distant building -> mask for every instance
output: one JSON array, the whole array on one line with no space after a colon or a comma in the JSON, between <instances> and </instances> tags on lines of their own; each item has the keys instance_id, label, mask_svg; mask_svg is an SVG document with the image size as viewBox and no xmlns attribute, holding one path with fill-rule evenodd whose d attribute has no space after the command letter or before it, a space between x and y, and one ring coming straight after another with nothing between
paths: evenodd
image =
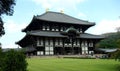
<instances>
[{"instance_id":1,"label":"distant building","mask_svg":"<svg viewBox=\"0 0 120 71\"><path fill-rule=\"evenodd\" d=\"M16 43L17 44L21 46L22 48L26 48L26 49L28 53L32 53L34 55L66 55L73 54L71 55L80 54L88 54L95 53L95 44L100 41L100 40L104 38L102 36L94 35L86 33L85 32L88 28L95 25L95 23L94 22L90 22L78 19L70 16L63 13L53 12L48 11L48 12L45 13L41 15L34 16L32 20L28 26L24 29L21 31L26 33L26 36Z\"/></svg>"}]
</instances>

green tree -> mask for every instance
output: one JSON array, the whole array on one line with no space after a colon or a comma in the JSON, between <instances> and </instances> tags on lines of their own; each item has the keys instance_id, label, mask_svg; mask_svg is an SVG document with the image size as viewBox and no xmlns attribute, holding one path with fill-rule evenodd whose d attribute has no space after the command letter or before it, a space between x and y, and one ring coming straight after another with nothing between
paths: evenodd
<instances>
[{"instance_id":1,"label":"green tree","mask_svg":"<svg viewBox=\"0 0 120 71\"><path fill-rule=\"evenodd\" d=\"M118 46L120 42L120 40L117 39L120 39L120 33L115 33L113 34L108 36L104 39L99 42L96 46L96 47L105 48L120 48Z\"/></svg>"},{"instance_id":2,"label":"green tree","mask_svg":"<svg viewBox=\"0 0 120 71\"><path fill-rule=\"evenodd\" d=\"M3 54L1 47L0 49L0 71L3 71L1 70L4 60L4 52Z\"/></svg>"},{"instance_id":3,"label":"green tree","mask_svg":"<svg viewBox=\"0 0 120 71\"><path fill-rule=\"evenodd\" d=\"M1 16L3 15L1 14L5 14L10 16L13 15L14 10L13 9L15 4L15 0L0 0L0 36L4 35L5 34L4 29L3 23L4 25L4 23Z\"/></svg>"},{"instance_id":4,"label":"green tree","mask_svg":"<svg viewBox=\"0 0 120 71\"><path fill-rule=\"evenodd\" d=\"M2 62L1 57L2 59L1 53L2 55L1 51L2 52L0 47L0 61L1 62ZM1 71L1 65L2 65L0 62L0 67L0 71Z\"/></svg>"},{"instance_id":5,"label":"green tree","mask_svg":"<svg viewBox=\"0 0 120 71\"><path fill-rule=\"evenodd\" d=\"M10 51L6 52L4 59L4 62L1 68L2 71L27 71L27 66L26 57L22 51L8 50Z\"/></svg>"},{"instance_id":6,"label":"green tree","mask_svg":"<svg viewBox=\"0 0 120 71\"><path fill-rule=\"evenodd\" d=\"M120 61L120 27L119 29L116 33L112 33L109 35L110 34L106 34L107 36L105 39L100 41L96 46L102 48L117 48L119 49L115 52L111 53L111 58L114 58L117 62L117 60ZM119 64L117 69L119 70L117 71L120 71L120 66Z\"/></svg>"},{"instance_id":7,"label":"green tree","mask_svg":"<svg viewBox=\"0 0 120 71\"><path fill-rule=\"evenodd\" d=\"M120 50L120 39L119 39L115 42L117 43L117 46Z\"/></svg>"},{"instance_id":8,"label":"green tree","mask_svg":"<svg viewBox=\"0 0 120 71\"><path fill-rule=\"evenodd\" d=\"M5 33L3 25L3 22L0 15L0 36L4 35Z\"/></svg>"}]
</instances>

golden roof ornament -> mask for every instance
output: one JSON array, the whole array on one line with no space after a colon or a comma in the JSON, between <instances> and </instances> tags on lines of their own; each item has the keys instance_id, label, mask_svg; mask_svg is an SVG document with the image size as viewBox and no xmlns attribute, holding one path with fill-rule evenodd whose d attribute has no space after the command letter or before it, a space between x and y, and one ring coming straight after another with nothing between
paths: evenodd
<instances>
[{"instance_id":1,"label":"golden roof ornament","mask_svg":"<svg viewBox=\"0 0 120 71\"><path fill-rule=\"evenodd\" d=\"M49 10L49 8L46 8L46 12L50 11Z\"/></svg>"},{"instance_id":2,"label":"golden roof ornament","mask_svg":"<svg viewBox=\"0 0 120 71\"><path fill-rule=\"evenodd\" d=\"M59 11L62 13L64 13L64 11L62 10Z\"/></svg>"}]
</instances>

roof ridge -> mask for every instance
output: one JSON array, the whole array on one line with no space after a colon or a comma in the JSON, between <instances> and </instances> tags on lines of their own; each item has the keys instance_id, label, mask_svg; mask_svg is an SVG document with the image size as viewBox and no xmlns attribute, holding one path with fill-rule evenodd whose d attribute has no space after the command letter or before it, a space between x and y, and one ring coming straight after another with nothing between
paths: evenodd
<instances>
[{"instance_id":1,"label":"roof ridge","mask_svg":"<svg viewBox=\"0 0 120 71\"><path fill-rule=\"evenodd\" d=\"M84 20L76 18L77 17L72 17L72 16L65 13L57 12L52 11L48 11L50 14L50 12L53 13L65 15L72 18L85 22L94 23L96 22L89 22L88 20Z\"/></svg>"},{"instance_id":2,"label":"roof ridge","mask_svg":"<svg viewBox=\"0 0 120 71\"><path fill-rule=\"evenodd\" d=\"M62 13L65 15L72 18L85 22L94 23L92 22L87 21L89 20L84 20L76 18L77 17L73 17L70 15Z\"/></svg>"},{"instance_id":3,"label":"roof ridge","mask_svg":"<svg viewBox=\"0 0 120 71\"><path fill-rule=\"evenodd\" d=\"M85 33L83 34L93 35L97 36L101 36L103 35L93 34L89 33Z\"/></svg>"},{"instance_id":4,"label":"roof ridge","mask_svg":"<svg viewBox=\"0 0 120 71\"><path fill-rule=\"evenodd\" d=\"M87 20L82 20L75 17L72 17L72 16L65 13L57 12L52 11L48 11L43 14L48 13L54 13L58 14L65 15L72 18L85 22L93 23L95 22L90 22Z\"/></svg>"},{"instance_id":5,"label":"roof ridge","mask_svg":"<svg viewBox=\"0 0 120 71\"><path fill-rule=\"evenodd\" d=\"M38 17L42 16L48 13L52 13L63 14L63 13L51 11L48 11L40 15L35 15Z\"/></svg>"}]
</instances>

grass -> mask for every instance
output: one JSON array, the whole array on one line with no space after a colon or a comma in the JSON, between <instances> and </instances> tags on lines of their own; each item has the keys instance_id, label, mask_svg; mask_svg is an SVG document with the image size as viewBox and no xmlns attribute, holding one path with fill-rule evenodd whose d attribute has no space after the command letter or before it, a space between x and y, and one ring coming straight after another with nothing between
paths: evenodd
<instances>
[{"instance_id":1,"label":"grass","mask_svg":"<svg viewBox=\"0 0 120 71\"><path fill-rule=\"evenodd\" d=\"M31 71L117 71L116 69L118 64L120 63L114 60L108 59L70 59L64 58L66 59L60 58L29 58L31 59L27 59L28 63L28 70Z\"/></svg>"}]
</instances>

